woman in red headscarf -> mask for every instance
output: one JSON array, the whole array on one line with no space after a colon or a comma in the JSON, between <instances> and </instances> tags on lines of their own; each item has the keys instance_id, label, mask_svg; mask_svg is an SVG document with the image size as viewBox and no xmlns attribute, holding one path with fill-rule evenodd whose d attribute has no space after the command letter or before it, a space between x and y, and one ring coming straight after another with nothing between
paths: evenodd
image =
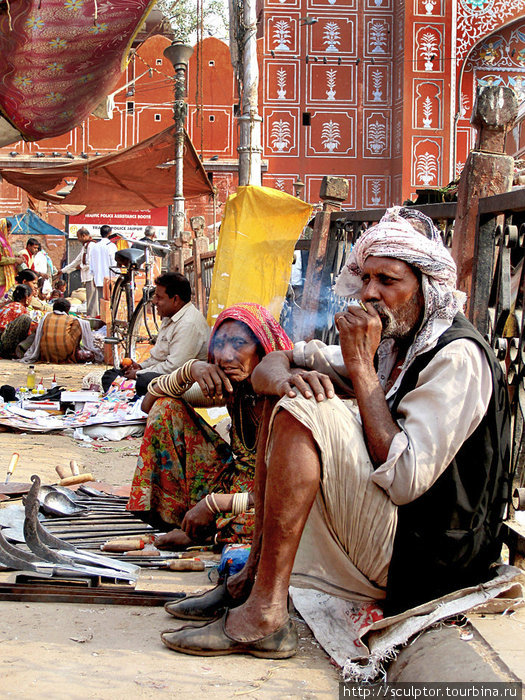
<instances>
[{"instance_id":1,"label":"woman in red headscarf","mask_svg":"<svg viewBox=\"0 0 525 700\"><path fill-rule=\"evenodd\" d=\"M0 301L4 298L5 293L15 284L15 277L17 270L17 266L23 262L21 257L14 256L10 243L10 237L11 223L5 218L0 218Z\"/></svg>"},{"instance_id":2,"label":"woman in red headscarf","mask_svg":"<svg viewBox=\"0 0 525 700\"><path fill-rule=\"evenodd\" d=\"M208 362L192 360L171 374L157 378L150 384L142 409L150 412L127 507L152 524L169 531L156 539L156 545L174 548L183 547L212 538L221 543L250 541L254 524L252 491L254 478L257 432L264 398L256 395L251 386L251 373L263 356L275 350L291 349L292 343L279 325L265 308L257 304L247 303L231 307L219 314L209 341ZM206 398L215 405L225 404L231 419L230 443L226 442L181 396L195 381Z\"/></svg>"}]
</instances>

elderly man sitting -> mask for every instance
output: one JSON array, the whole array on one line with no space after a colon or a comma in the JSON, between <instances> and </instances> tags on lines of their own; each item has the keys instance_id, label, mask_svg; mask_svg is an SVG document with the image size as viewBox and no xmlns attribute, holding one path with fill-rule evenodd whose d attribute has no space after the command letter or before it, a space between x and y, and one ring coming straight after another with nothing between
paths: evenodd
<instances>
[{"instance_id":1,"label":"elderly man sitting","mask_svg":"<svg viewBox=\"0 0 525 700\"><path fill-rule=\"evenodd\" d=\"M508 401L505 380L491 349L461 313L464 297L455 290L456 267L432 222L417 211L395 208L358 240L336 285L337 293L361 298L335 317L340 336L340 349L314 341L266 357L253 372L253 387L260 393L281 397L271 417L267 441L258 452L256 480L256 542L244 571L203 595L167 604L168 612L181 619L210 619L224 613L223 618L202 627L163 633L162 640L173 650L194 654L246 653L269 658L286 658L296 652L297 636L286 607L289 581L350 599L384 600L385 613L395 613L459 588L486 580L500 551L500 529L510 486ZM341 391L353 392L353 401L335 396L334 385Z\"/></svg>"}]
</instances>

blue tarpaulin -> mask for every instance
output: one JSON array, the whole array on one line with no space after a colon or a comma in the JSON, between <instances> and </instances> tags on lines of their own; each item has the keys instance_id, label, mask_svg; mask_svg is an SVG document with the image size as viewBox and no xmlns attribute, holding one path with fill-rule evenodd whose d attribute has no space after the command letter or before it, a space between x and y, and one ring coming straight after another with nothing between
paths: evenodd
<instances>
[{"instance_id":1,"label":"blue tarpaulin","mask_svg":"<svg viewBox=\"0 0 525 700\"><path fill-rule=\"evenodd\" d=\"M42 235L53 235L66 236L65 232L58 229L43 220L31 210L27 209L25 213L5 218L12 223L11 234L21 234L29 236Z\"/></svg>"}]
</instances>

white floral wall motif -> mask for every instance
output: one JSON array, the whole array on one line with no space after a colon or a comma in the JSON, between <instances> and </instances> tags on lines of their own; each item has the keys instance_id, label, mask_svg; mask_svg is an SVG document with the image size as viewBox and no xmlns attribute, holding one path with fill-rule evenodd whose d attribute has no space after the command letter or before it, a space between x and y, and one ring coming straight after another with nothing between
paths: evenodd
<instances>
[{"instance_id":1,"label":"white floral wall motif","mask_svg":"<svg viewBox=\"0 0 525 700\"><path fill-rule=\"evenodd\" d=\"M278 88L277 93L279 99L286 99L286 70L282 68L277 70L277 86Z\"/></svg>"},{"instance_id":2,"label":"white floral wall motif","mask_svg":"<svg viewBox=\"0 0 525 700\"><path fill-rule=\"evenodd\" d=\"M426 186L430 185L437 176L437 160L435 154L425 151L425 152L417 156L416 163L416 171L419 181Z\"/></svg>"},{"instance_id":3,"label":"white floral wall motif","mask_svg":"<svg viewBox=\"0 0 525 700\"><path fill-rule=\"evenodd\" d=\"M433 110L432 105L432 101L428 95L423 102L423 106L422 110L423 114L423 124L424 128L430 128L432 125L432 114Z\"/></svg>"},{"instance_id":4,"label":"white floral wall motif","mask_svg":"<svg viewBox=\"0 0 525 700\"><path fill-rule=\"evenodd\" d=\"M385 21L377 21L373 20L369 27L369 39L371 47L370 53L376 54L381 53L386 53L387 43L387 27Z\"/></svg>"},{"instance_id":5,"label":"white floral wall motif","mask_svg":"<svg viewBox=\"0 0 525 700\"><path fill-rule=\"evenodd\" d=\"M276 151L281 152L289 148L292 137L290 124L286 121L282 120L278 120L273 123L271 130L271 142L272 148Z\"/></svg>"},{"instance_id":6,"label":"white floral wall motif","mask_svg":"<svg viewBox=\"0 0 525 700\"><path fill-rule=\"evenodd\" d=\"M438 38L431 32L425 32L418 41L419 54L425 61L425 71L431 71L434 69L434 60L438 58Z\"/></svg>"},{"instance_id":7,"label":"white floral wall motif","mask_svg":"<svg viewBox=\"0 0 525 700\"><path fill-rule=\"evenodd\" d=\"M386 125L378 121L369 124L367 135L367 147L373 154L378 155L382 153L386 148L387 143L386 134Z\"/></svg>"},{"instance_id":8,"label":"white floral wall motif","mask_svg":"<svg viewBox=\"0 0 525 700\"><path fill-rule=\"evenodd\" d=\"M289 23L285 20L278 20L275 24L273 31L273 37L274 47L276 51L290 51L290 47L288 45L291 41L291 28Z\"/></svg>"},{"instance_id":9,"label":"white floral wall motif","mask_svg":"<svg viewBox=\"0 0 525 700\"><path fill-rule=\"evenodd\" d=\"M383 98L382 86L383 82L383 74L380 70L376 70L372 72L372 77L373 95L374 101L381 101Z\"/></svg>"},{"instance_id":10,"label":"white floral wall motif","mask_svg":"<svg viewBox=\"0 0 525 700\"><path fill-rule=\"evenodd\" d=\"M285 181L281 178L276 178L275 183L275 188L282 191L285 191Z\"/></svg>"},{"instance_id":11,"label":"white floral wall motif","mask_svg":"<svg viewBox=\"0 0 525 700\"><path fill-rule=\"evenodd\" d=\"M456 179L460 177L461 174L464 167L465 163L458 161L456 164Z\"/></svg>"},{"instance_id":12,"label":"white floral wall motif","mask_svg":"<svg viewBox=\"0 0 525 700\"><path fill-rule=\"evenodd\" d=\"M321 135L321 143L327 151L332 152L337 149L340 143L340 127L338 123L331 120L323 123Z\"/></svg>"},{"instance_id":13,"label":"white floral wall motif","mask_svg":"<svg viewBox=\"0 0 525 700\"><path fill-rule=\"evenodd\" d=\"M326 92L327 100L331 100L331 101L335 100L336 92L336 85L337 69L331 69L327 71L327 88Z\"/></svg>"},{"instance_id":14,"label":"white floral wall motif","mask_svg":"<svg viewBox=\"0 0 525 700\"><path fill-rule=\"evenodd\" d=\"M337 52L340 43L340 38L341 34L339 26L336 22L327 22L324 28L323 33L323 43L326 47L326 52Z\"/></svg>"},{"instance_id":15,"label":"white floral wall motif","mask_svg":"<svg viewBox=\"0 0 525 700\"><path fill-rule=\"evenodd\" d=\"M370 185L371 189L371 202L375 207L381 203L381 195L382 185L381 180L373 180Z\"/></svg>"}]
</instances>

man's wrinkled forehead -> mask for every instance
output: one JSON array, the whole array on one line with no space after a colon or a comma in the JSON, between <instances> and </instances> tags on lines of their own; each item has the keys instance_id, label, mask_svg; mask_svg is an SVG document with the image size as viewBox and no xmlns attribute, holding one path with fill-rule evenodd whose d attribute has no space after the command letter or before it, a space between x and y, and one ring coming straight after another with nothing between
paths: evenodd
<instances>
[{"instance_id":1,"label":"man's wrinkled forehead","mask_svg":"<svg viewBox=\"0 0 525 700\"><path fill-rule=\"evenodd\" d=\"M419 269L397 258L385 256L370 255L365 259L361 273L361 279L372 272L375 274L393 274L402 278L411 278L415 276L421 282L421 273Z\"/></svg>"}]
</instances>

